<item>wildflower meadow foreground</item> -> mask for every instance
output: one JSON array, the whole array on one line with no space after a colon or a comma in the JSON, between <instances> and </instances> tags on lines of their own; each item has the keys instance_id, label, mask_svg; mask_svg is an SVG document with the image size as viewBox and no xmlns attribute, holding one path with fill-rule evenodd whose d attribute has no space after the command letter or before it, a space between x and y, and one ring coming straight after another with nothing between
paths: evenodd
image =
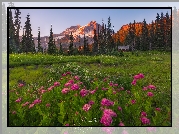
<instances>
[{"instance_id":1,"label":"wildflower meadow foreground","mask_svg":"<svg viewBox=\"0 0 179 134\"><path fill-rule=\"evenodd\" d=\"M59 76L59 80L50 82L53 83L48 87L44 87L43 85L39 87L25 85L21 83L9 91L9 125L12 126L159 126L161 125L166 126L170 124L169 115L170 109L167 105L165 108L167 109L161 109L160 104L161 103L157 103L159 99L157 89L157 87L151 83L145 84L145 74L141 73L135 75L131 78L131 82L129 88L124 87L116 82L111 80L110 76L99 79L93 79L89 82L89 86L82 82L82 78L78 75L74 75L70 72L65 72Z\"/></svg>"}]
</instances>

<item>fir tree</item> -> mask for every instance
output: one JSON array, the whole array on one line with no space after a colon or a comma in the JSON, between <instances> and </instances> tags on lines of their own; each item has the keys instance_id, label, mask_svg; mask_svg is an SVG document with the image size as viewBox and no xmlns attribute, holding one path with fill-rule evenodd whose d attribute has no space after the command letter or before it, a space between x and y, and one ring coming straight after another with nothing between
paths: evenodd
<instances>
[{"instance_id":1,"label":"fir tree","mask_svg":"<svg viewBox=\"0 0 179 134\"><path fill-rule=\"evenodd\" d=\"M73 52L73 46L74 38L72 33L71 31L70 39L69 52L70 56Z\"/></svg>"},{"instance_id":2,"label":"fir tree","mask_svg":"<svg viewBox=\"0 0 179 134\"><path fill-rule=\"evenodd\" d=\"M154 45L155 45L155 25L153 21L152 21L150 30L149 31L150 37L149 38L150 42L150 46L149 49L152 50Z\"/></svg>"},{"instance_id":3,"label":"fir tree","mask_svg":"<svg viewBox=\"0 0 179 134\"><path fill-rule=\"evenodd\" d=\"M15 20L14 24L15 28L15 40L17 48L17 52L21 51L19 50L20 48L19 49L20 45L19 34L20 29L21 25L20 27L21 21L20 22L21 16L20 18L21 11L20 13L19 9L15 9L15 18L14 16Z\"/></svg>"},{"instance_id":4,"label":"fir tree","mask_svg":"<svg viewBox=\"0 0 179 134\"><path fill-rule=\"evenodd\" d=\"M111 20L109 16L108 20L107 33L107 40L108 42L107 43L109 52L110 50L111 52L114 46L114 41L112 37L113 32L111 28Z\"/></svg>"},{"instance_id":5,"label":"fir tree","mask_svg":"<svg viewBox=\"0 0 179 134\"><path fill-rule=\"evenodd\" d=\"M94 34L93 41L94 39L93 48L93 53L95 53L95 55L98 51L98 42L96 33L96 29L94 29Z\"/></svg>"},{"instance_id":6,"label":"fir tree","mask_svg":"<svg viewBox=\"0 0 179 134\"><path fill-rule=\"evenodd\" d=\"M40 30L40 27L38 27L38 40L37 38L38 42L38 52L39 52L43 53L43 49L41 45Z\"/></svg>"},{"instance_id":7,"label":"fir tree","mask_svg":"<svg viewBox=\"0 0 179 134\"><path fill-rule=\"evenodd\" d=\"M9 11L9 53L13 53L18 52L15 50L17 50L15 42L15 29L13 21L12 12L10 8Z\"/></svg>"},{"instance_id":8,"label":"fir tree","mask_svg":"<svg viewBox=\"0 0 179 134\"><path fill-rule=\"evenodd\" d=\"M24 40L25 44L25 51L26 53L30 52L34 53L36 50L35 49L35 45L32 33L31 34L32 31L30 21L29 15L30 17L29 13L26 18L27 18L27 22L26 20L24 28L25 28L25 36Z\"/></svg>"},{"instance_id":9,"label":"fir tree","mask_svg":"<svg viewBox=\"0 0 179 134\"><path fill-rule=\"evenodd\" d=\"M56 52L56 47L54 43L53 37L52 24L51 26L50 33L49 40L47 53L50 54L55 54Z\"/></svg>"},{"instance_id":10,"label":"fir tree","mask_svg":"<svg viewBox=\"0 0 179 134\"><path fill-rule=\"evenodd\" d=\"M132 52L134 51L134 39L135 35L133 26L131 22L129 24L129 33L128 37L129 35L128 39L129 41L128 42L130 45Z\"/></svg>"},{"instance_id":11,"label":"fir tree","mask_svg":"<svg viewBox=\"0 0 179 134\"><path fill-rule=\"evenodd\" d=\"M157 16L155 21L156 25L156 32L155 37L155 41L156 45L155 43L157 49L159 50L161 47L162 39L161 38L161 34L160 21L160 17L158 13L157 12Z\"/></svg>"},{"instance_id":12,"label":"fir tree","mask_svg":"<svg viewBox=\"0 0 179 134\"><path fill-rule=\"evenodd\" d=\"M64 54L63 53L62 43L60 41L60 54Z\"/></svg>"},{"instance_id":13,"label":"fir tree","mask_svg":"<svg viewBox=\"0 0 179 134\"><path fill-rule=\"evenodd\" d=\"M87 44L88 46L87 41L88 41L86 37L85 38L85 33L84 35L84 54L87 54L87 48L88 50L87 46L88 48Z\"/></svg>"},{"instance_id":14,"label":"fir tree","mask_svg":"<svg viewBox=\"0 0 179 134\"><path fill-rule=\"evenodd\" d=\"M142 27L142 36L141 37L142 41L141 39L142 43L142 51L146 51L149 50L149 44L148 31L147 24L145 20L146 19L144 19Z\"/></svg>"}]
</instances>

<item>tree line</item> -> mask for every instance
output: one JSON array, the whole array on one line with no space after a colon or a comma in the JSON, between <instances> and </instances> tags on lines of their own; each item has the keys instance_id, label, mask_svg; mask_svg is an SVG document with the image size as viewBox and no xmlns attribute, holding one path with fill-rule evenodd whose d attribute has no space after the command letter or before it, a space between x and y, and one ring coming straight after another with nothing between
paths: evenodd
<instances>
[{"instance_id":1,"label":"tree line","mask_svg":"<svg viewBox=\"0 0 179 134\"><path fill-rule=\"evenodd\" d=\"M127 30L122 29L115 33L111 24L111 19L109 16L107 25L102 22L102 27L103 28L99 29L100 25L94 30L93 43L88 45L88 40L84 33L84 39L82 47L78 48L74 45L74 38L72 32L69 36L69 45L67 53L68 55L81 54L89 55L104 54L110 54L118 52L118 46L125 45L129 45L132 52L136 50L146 51L149 50L155 50L170 51L172 46L171 41L171 24L178 28L178 15L176 12L176 8L174 8L173 15L175 19L174 24L171 23L171 15L169 16L168 12L164 15L162 12L159 16L158 12L155 21L148 25L145 20L141 23L132 22L127 25ZM20 20L21 19L20 15L21 13L19 9L15 9L15 15L13 20L12 9L9 9L9 53L34 53L39 52L44 53L42 46L41 47L40 27L38 27L38 45L39 46L35 47L34 38L33 40L32 30L30 22L30 16L28 13L27 17L23 30L22 41L19 40L19 32L20 28L22 28ZM49 54L63 54L65 53L62 47L62 45L60 42L60 49L56 49L55 40L53 39L52 24L51 26L50 33L47 52ZM14 6L12 2L9 2L9 8ZM4 11L5 11L4 3L3 6ZM120 39L124 38L123 41ZM175 41L176 43L179 41Z\"/></svg>"}]
</instances>

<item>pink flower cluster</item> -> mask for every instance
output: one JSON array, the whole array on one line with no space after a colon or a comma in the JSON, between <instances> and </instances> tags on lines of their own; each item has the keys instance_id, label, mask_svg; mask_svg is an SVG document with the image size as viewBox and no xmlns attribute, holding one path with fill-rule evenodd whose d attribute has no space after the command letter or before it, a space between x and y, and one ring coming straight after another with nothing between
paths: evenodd
<instances>
[{"instance_id":1,"label":"pink flower cluster","mask_svg":"<svg viewBox=\"0 0 179 134\"><path fill-rule=\"evenodd\" d=\"M143 111L141 113L141 118L140 119L143 124L150 124L150 121L147 117L147 113Z\"/></svg>"},{"instance_id":2,"label":"pink flower cluster","mask_svg":"<svg viewBox=\"0 0 179 134\"><path fill-rule=\"evenodd\" d=\"M87 95L88 95L89 91L85 89L83 89L80 91L80 95L83 97Z\"/></svg>"},{"instance_id":3,"label":"pink flower cluster","mask_svg":"<svg viewBox=\"0 0 179 134\"><path fill-rule=\"evenodd\" d=\"M55 82L54 84L55 88L56 86L60 86L60 83L59 82Z\"/></svg>"},{"instance_id":4,"label":"pink flower cluster","mask_svg":"<svg viewBox=\"0 0 179 134\"><path fill-rule=\"evenodd\" d=\"M71 90L68 88L63 88L61 92L64 94L66 94Z\"/></svg>"},{"instance_id":5,"label":"pink flower cluster","mask_svg":"<svg viewBox=\"0 0 179 134\"><path fill-rule=\"evenodd\" d=\"M75 79L78 80L80 79L79 76L74 76Z\"/></svg>"},{"instance_id":6,"label":"pink flower cluster","mask_svg":"<svg viewBox=\"0 0 179 134\"><path fill-rule=\"evenodd\" d=\"M78 90L79 88L78 84L73 84L71 87L72 90Z\"/></svg>"},{"instance_id":7,"label":"pink flower cluster","mask_svg":"<svg viewBox=\"0 0 179 134\"><path fill-rule=\"evenodd\" d=\"M21 102L22 98L18 98L15 102Z\"/></svg>"},{"instance_id":8,"label":"pink flower cluster","mask_svg":"<svg viewBox=\"0 0 179 134\"><path fill-rule=\"evenodd\" d=\"M110 109L104 109L103 111L103 115L100 121L100 123L101 123L105 126L110 126L112 123L113 122L112 117L117 117L117 114L115 112Z\"/></svg>"},{"instance_id":9,"label":"pink flower cluster","mask_svg":"<svg viewBox=\"0 0 179 134\"><path fill-rule=\"evenodd\" d=\"M90 104L86 104L83 106L83 110L87 112L91 107L91 105Z\"/></svg>"},{"instance_id":10,"label":"pink flower cluster","mask_svg":"<svg viewBox=\"0 0 179 134\"><path fill-rule=\"evenodd\" d=\"M105 106L109 106L114 105L114 102L109 100L105 98L103 98L101 102L101 105Z\"/></svg>"},{"instance_id":11,"label":"pink flower cluster","mask_svg":"<svg viewBox=\"0 0 179 134\"><path fill-rule=\"evenodd\" d=\"M136 85L137 80L144 78L144 75L141 73L138 74L133 77L134 78L131 84L134 85Z\"/></svg>"},{"instance_id":12,"label":"pink flower cluster","mask_svg":"<svg viewBox=\"0 0 179 134\"><path fill-rule=\"evenodd\" d=\"M157 88L153 85L148 85L147 87L143 87L143 90L146 90L150 89L155 90Z\"/></svg>"},{"instance_id":13,"label":"pink flower cluster","mask_svg":"<svg viewBox=\"0 0 179 134\"><path fill-rule=\"evenodd\" d=\"M19 82L18 87L23 87L25 85L21 83L20 84Z\"/></svg>"}]
</instances>

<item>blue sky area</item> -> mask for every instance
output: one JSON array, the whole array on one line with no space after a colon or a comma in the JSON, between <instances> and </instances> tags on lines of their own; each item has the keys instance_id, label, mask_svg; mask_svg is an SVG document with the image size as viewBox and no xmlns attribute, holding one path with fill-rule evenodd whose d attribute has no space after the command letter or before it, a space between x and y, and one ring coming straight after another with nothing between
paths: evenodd
<instances>
[{"instance_id":1,"label":"blue sky area","mask_svg":"<svg viewBox=\"0 0 179 134\"><path fill-rule=\"evenodd\" d=\"M134 21L138 22L142 22L144 19L148 22L146 23L151 23L153 19L154 21L158 12L160 15L162 11L165 15L168 12L170 16L171 13L169 9L21 9L21 26L25 27L24 26L26 19L27 13L28 15L29 12L31 21L32 29L32 33L36 38L38 34L38 27L40 27L41 31L41 36L45 36L49 35L50 31L50 27L52 23L54 35L55 34L59 34L60 33L71 26L80 25L82 26L87 24L88 23L93 20L97 21L97 23L101 24L103 19L105 24L107 24L108 17L110 16L111 18L111 23L114 28L115 32L117 31L124 25ZM23 5L18 2L15 2L14 6L18 7L22 7ZM165 5L159 5L162 6L168 7L169 5L167 2ZM48 6L44 4L41 4L41 6ZM22 31L20 31L20 35L22 35ZM54 6L52 5L47 5L50 6ZM7 5L7 1L5 4Z\"/></svg>"}]
</instances>

